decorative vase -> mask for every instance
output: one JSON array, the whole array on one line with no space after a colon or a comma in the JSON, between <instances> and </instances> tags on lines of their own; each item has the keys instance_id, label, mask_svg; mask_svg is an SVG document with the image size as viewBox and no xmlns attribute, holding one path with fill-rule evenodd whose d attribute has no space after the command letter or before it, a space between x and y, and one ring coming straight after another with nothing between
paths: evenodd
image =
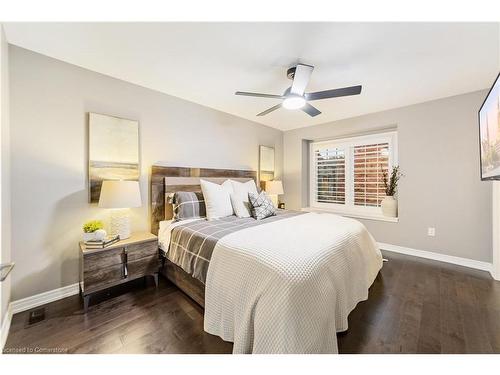
<instances>
[{"instance_id":1,"label":"decorative vase","mask_svg":"<svg viewBox=\"0 0 500 375\"><path fill-rule=\"evenodd\" d=\"M95 232L84 232L83 235L83 241L91 241L95 240Z\"/></svg>"},{"instance_id":2,"label":"decorative vase","mask_svg":"<svg viewBox=\"0 0 500 375\"><path fill-rule=\"evenodd\" d=\"M392 196L387 196L382 200L381 204L382 212L384 216L391 217L397 217L398 211L398 203L396 199Z\"/></svg>"}]
</instances>

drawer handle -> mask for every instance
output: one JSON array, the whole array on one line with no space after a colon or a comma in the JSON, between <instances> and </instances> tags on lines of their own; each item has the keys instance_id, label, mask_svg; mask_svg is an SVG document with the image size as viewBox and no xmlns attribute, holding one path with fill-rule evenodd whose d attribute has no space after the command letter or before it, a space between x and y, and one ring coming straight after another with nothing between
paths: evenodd
<instances>
[{"instance_id":1,"label":"drawer handle","mask_svg":"<svg viewBox=\"0 0 500 375\"><path fill-rule=\"evenodd\" d=\"M123 278L127 278L128 276L128 270L127 266L128 260L128 252L126 248L124 249L123 258Z\"/></svg>"}]
</instances>

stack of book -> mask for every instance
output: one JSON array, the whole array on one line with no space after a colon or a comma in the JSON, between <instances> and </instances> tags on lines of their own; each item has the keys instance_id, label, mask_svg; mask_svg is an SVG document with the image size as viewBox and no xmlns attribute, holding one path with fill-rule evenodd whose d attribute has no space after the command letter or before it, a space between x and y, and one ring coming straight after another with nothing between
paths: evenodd
<instances>
[{"instance_id":1,"label":"stack of book","mask_svg":"<svg viewBox=\"0 0 500 375\"><path fill-rule=\"evenodd\" d=\"M117 235L113 236L108 236L103 240L94 240L86 241L84 242L86 249L102 249L107 247L119 241L119 237L120 236Z\"/></svg>"}]
</instances>

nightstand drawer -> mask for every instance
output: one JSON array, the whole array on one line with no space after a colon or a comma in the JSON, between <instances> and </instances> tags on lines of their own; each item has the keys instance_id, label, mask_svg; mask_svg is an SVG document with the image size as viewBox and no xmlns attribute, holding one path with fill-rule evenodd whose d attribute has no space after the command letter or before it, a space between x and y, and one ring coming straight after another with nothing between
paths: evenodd
<instances>
[{"instance_id":1,"label":"nightstand drawer","mask_svg":"<svg viewBox=\"0 0 500 375\"><path fill-rule=\"evenodd\" d=\"M105 249L101 251L89 254L84 254L84 272L92 271L123 263L125 259L124 258L124 247L109 250Z\"/></svg>"},{"instance_id":2,"label":"nightstand drawer","mask_svg":"<svg viewBox=\"0 0 500 375\"><path fill-rule=\"evenodd\" d=\"M126 246L127 256L129 262L139 259L152 256L154 255L158 257L158 241L152 241L148 242L128 245Z\"/></svg>"},{"instance_id":3,"label":"nightstand drawer","mask_svg":"<svg viewBox=\"0 0 500 375\"><path fill-rule=\"evenodd\" d=\"M127 265L128 273L128 278L132 279L135 278L140 277L158 272L160 263L157 255L149 257L130 262L129 261Z\"/></svg>"},{"instance_id":4,"label":"nightstand drawer","mask_svg":"<svg viewBox=\"0 0 500 375\"><path fill-rule=\"evenodd\" d=\"M159 272L158 271L160 263L157 255L143 258L133 261L87 272L84 272L84 287L85 291L102 289L107 287L108 285L112 285Z\"/></svg>"},{"instance_id":5,"label":"nightstand drawer","mask_svg":"<svg viewBox=\"0 0 500 375\"><path fill-rule=\"evenodd\" d=\"M125 279L125 264L116 264L108 267L90 271L88 272L84 272L84 288L86 292L92 290L96 290L104 288L108 285L115 284Z\"/></svg>"}]
</instances>

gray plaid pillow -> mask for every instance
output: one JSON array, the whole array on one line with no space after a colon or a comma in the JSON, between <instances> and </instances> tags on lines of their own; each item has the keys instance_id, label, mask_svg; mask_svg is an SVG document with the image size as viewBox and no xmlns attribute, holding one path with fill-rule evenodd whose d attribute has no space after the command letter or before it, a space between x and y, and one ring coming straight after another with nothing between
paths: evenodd
<instances>
[{"instance_id":1,"label":"gray plaid pillow","mask_svg":"<svg viewBox=\"0 0 500 375\"><path fill-rule=\"evenodd\" d=\"M202 192L181 192L183 191L174 193L171 202L173 205L173 221L179 221L197 218L202 218L206 217L206 208L204 198Z\"/></svg>"},{"instance_id":2,"label":"gray plaid pillow","mask_svg":"<svg viewBox=\"0 0 500 375\"><path fill-rule=\"evenodd\" d=\"M272 216L276 215L276 209L268 196L264 190L260 194L248 193L250 203L252 207L252 215L255 219L260 220Z\"/></svg>"}]
</instances>

